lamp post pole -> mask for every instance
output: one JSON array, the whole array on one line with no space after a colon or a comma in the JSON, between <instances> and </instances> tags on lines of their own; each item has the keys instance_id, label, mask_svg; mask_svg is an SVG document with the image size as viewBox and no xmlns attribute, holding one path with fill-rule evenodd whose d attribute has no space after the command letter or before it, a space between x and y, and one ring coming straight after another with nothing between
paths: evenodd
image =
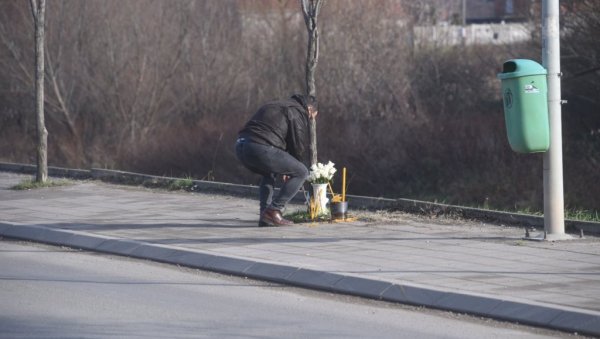
<instances>
[{"instance_id":1,"label":"lamp post pole","mask_svg":"<svg viewBox=\"0 0 600 339\"><path fill-rule=\"evenodd\" d=\"M548 100L550 136L550 147L543 157L544 203L544 228L546 240L562 240L570 238L565 232L564 215L563 170L562 147L561 96L560 45L559 0L542 0L542 64L547 69L548 91Z\"/></svg>"}]
</instances>

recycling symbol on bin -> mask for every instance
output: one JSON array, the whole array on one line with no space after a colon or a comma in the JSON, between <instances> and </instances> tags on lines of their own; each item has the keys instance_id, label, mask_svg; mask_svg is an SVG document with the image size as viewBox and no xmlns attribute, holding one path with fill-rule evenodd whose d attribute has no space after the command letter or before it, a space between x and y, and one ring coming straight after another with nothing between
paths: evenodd
<instances>
[{"instance_id":1,"label":"recycling symbol on bin","mask_svg":"<svg viewBox=\"0 0 600 339\"><path fill-rule=\"evenodd\" d=\"M527 93L539 93L540 91L534 84L534 82L531 82L531 84L525 85L524 92Z\"/></svg>"},{"instance_id":2,"label":"recycling symbol on bin","mask_svg":"<svg viewBox=\"0 0 600 339\"><path fill-rule=\"evenodd\" d=\"M513 103L513 95L511 90L510 89L506 89L504 93L504 104L506 108L511 108Z\"/></svg>"}]
</instances>

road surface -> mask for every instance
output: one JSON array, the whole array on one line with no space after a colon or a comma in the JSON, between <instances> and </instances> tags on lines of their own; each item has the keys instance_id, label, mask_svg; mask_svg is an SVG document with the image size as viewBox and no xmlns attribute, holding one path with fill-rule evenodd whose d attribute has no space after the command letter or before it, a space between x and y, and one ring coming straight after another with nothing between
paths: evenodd
<instances>
[{"instance_id":1,"label":"road surface","mask_svg":"<svg viewBox=\"0 0 600 339\"><path fill-rule=\"evenodd\" d=\"M0 240L0 338L103 338L107 337L168 338L200 337L313 338L535 338L567 337L571 335L449 313L317 292L145 261L30 243Z\"/></svg>"}]
</instances>

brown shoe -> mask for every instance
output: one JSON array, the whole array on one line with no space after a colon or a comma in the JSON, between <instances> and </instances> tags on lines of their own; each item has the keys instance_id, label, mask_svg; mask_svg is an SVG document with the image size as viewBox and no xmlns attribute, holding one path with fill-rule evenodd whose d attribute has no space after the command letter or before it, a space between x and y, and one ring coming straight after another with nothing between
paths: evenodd
<instances>
[{"instance_id":1,"label":"brown shoe","mask_svg":"<svg viewBox=\"0 0 600 339\"><path fill-rule=\"evenodd\" d=\"M262 214L259 222L259 226L288 226L293 224L291 220L284 219L280 211L271 208L267 208Z\"/></svg>"}]
</instances>

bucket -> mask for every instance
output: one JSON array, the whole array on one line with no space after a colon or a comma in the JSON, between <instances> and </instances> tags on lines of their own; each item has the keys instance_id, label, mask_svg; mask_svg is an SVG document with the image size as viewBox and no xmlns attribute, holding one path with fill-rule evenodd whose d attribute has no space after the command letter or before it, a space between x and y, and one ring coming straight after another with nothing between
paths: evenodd
<instances>
[{"instance_id":1,"label":"bucket","mask_svg":"<svg viewBox=\"0 0 600 339\"><path fill-rule=\"evenodd\" d=\"M348 207L348 203L349 202L346 201L342 202L334 202L330 203L331 214L334 219L345 219L346 217Z\"/></svg>"}]
</instances>

